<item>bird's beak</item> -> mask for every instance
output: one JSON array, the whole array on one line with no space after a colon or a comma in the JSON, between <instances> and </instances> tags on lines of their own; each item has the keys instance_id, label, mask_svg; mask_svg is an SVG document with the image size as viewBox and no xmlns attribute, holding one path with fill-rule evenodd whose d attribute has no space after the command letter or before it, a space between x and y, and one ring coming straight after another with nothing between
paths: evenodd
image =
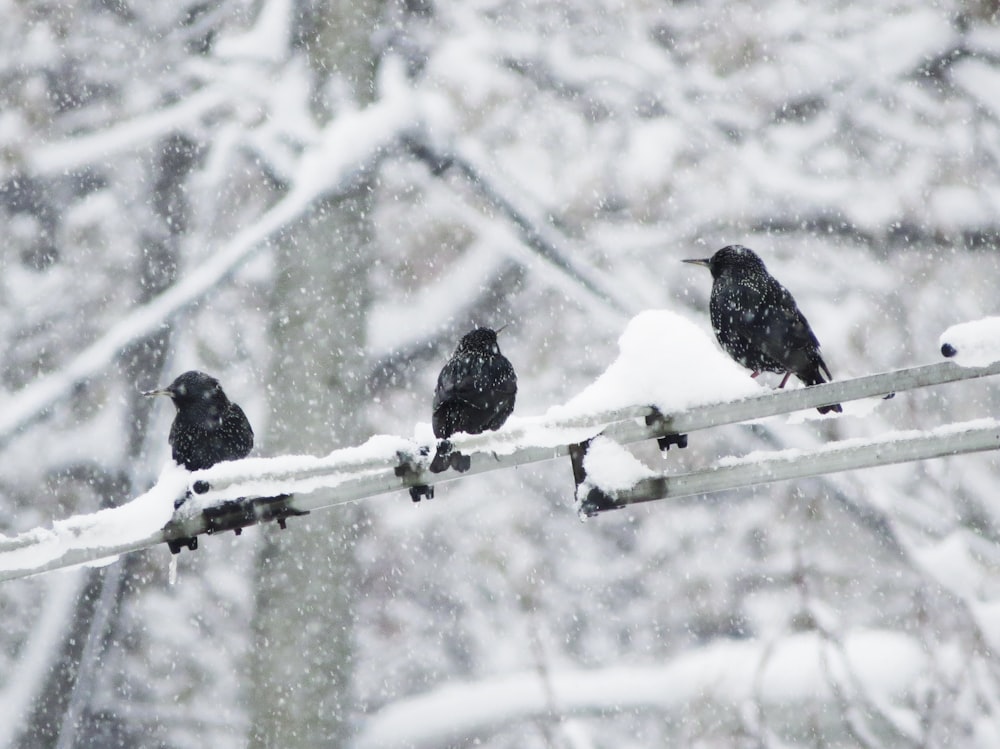
<instances>
[{"instance_id":1,"label":"bird's beak","mask_svg":"<svg viewBox=\"0 0 1000 749\"><path fill-rule=\"evenodd\" d=\"M510 323L507 323L494 331L498 334L508 327Z\"/></svg>"},{"instance_id":2,"label":"bird's beak","mask_svg":"<svg viewBox=\"0 0 1000 749\"><path fill-rule=\"evenodd\" d=\"M173 393L168 389L156 389L158 390L145 391L140 394L147 397L156 396L163 396L172 397Z\"/></svg>"},{"instance_id":3,"label":"bird's beak","mask_svg":"<svg viewBox=\"0 0 1000 749\"><path fill-rule=\"evenodd\" d=\"M681 262L697 265L706 267L710 267L710 259L707 258L703 259L685 259Z\"/></svg>"}]
</instances>

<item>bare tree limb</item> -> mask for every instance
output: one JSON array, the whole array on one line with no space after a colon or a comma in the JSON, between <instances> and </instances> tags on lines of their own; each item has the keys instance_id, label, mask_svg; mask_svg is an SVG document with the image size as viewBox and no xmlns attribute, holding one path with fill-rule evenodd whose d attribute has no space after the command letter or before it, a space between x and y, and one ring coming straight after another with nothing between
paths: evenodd
<instances>
[{"instance_id":1,"label":"bare tree limb","mask_svg":"<svg viewBox=\"0 0 1000 749\"><path fill-rule=\"evenodd\" d=\"M346 193L355 183L360 174L370 169L390 148L404 130L412 125L414 116L408 102L383 100L365 109L339 117L328 126L321 141L301 157L299 171L292 190L274 205L254 224L241 232L199 266L191 270L173 286L146 304L134 309L109 331L78 354L62 368L41 378L5 399L0 408L0 447L23 429L45 416L54 405L70 395L75 387L104 370L126 346L155 332L167 321L204 299L211 291L229 280L250 257L266 245L267 240L293 222L302 218L315 203Z\"/></svg>"},{"instance_id":2,"label":"bare tree limb","mask_svg":"<svg viewBox=\"0 0 1000 749\"><path fill-rule=\"evenodd\" d=\"M547 265L583 293L587 302L595 301L616 313L623 315L633 314L641 309L635 299L613 287L598 271L583 264L571 254L568 247L569 241L545 219L538 216L525 201L518 199L513 188L501 184L500 178L481 163L479 158L467 148L453 146L447 149L440 148L427 139L410 134L406 143L415 157L426 163L433 173L441 174L450 169L458 173L479 197L513 223L528 248Z\"/></svg>"}]
</instances>

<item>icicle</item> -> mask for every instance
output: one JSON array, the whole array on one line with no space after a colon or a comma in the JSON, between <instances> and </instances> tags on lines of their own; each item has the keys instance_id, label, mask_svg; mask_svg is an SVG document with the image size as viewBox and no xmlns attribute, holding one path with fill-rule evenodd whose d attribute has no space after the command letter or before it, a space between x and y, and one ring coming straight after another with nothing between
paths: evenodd
<instances>
[{"instance_id":1,"label":"icicle","mask_svg":"<svg viewBox=\"0 0 1000 749\"><path fill-rule=\"evenodd\" d=\"M171 554L168 572L168 581L170 586L175 585L177 580L178 558L179 554Z\"/></svg>"}]
</instances>

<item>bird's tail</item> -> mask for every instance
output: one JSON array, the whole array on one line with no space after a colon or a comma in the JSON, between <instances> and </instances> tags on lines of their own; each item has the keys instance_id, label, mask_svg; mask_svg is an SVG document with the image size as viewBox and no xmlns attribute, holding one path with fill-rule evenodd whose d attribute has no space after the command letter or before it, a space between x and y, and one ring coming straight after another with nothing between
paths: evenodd
<instances>
[{"instance_id":1,"label":"bird's tail","mask_svg":"<svg viewBox=\"0 0 1000 749\"><path fill-rule=\"evenodd\" d=\"M822 384L833 378L827 366L821 357L817 356L816 359L811 362L811 366L807 369L796 373L799 379L807 386ZM843 413L842 405L838 404L829 405L816 408L820 414L825 414L830 412Z\"/></svg>"}]
</instances>

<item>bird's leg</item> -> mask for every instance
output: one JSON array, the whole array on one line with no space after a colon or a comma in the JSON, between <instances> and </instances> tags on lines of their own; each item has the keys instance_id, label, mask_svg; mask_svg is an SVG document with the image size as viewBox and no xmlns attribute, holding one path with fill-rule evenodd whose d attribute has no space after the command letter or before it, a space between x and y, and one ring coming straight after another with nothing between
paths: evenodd
<instances>
[{"instance_id":1,"label":"bird's leg","mask_svg":"<svg viewBox=\"0 0 1000 749\"><path fill-rule=\"evenodd\" d=\"M452 450L452 443L447 439L441 439L438 444L435 455L431 462L429 469L432 473L439 473L448 469L450 465L450 458Z\"/></svg>"},{"instance_id":2,"label":"bird's leg","mask_svg":"<svg viewBox=\"0 0 1000 749\"><path fill-rule=\"evenodd\" d=\"M400 462L394 469L395 475L400 478L414 477L419 475L424 470L414 456L403 451L397 451L397 457ZM413 502L419 502L422 498L433 499L435 487L421 484L408 487L409 494ZM429 453L429 448L422 445L419 449L419 456L426 457Z\"/></svg>"},{"instance_id":3,"label":"bird's leg","mask_svg":"<svg viewBox=\"0 0 1000 749\"><path fill-rule=\"evenodd\" d=\"M780 389L784 388L786 384L792 373L792 372L788 371L790 372L786 372L779 386L778 385L779 389Z\"/></svg>"},{"instance_id":4,"label":"bird's leg","mask_svg":"<svg viewBox=\"0 0 1000 749\"><path fill-rule=\"evenodd\" d=\"M449 463L452 468L458 472L463 473L469 470L471 466L471 457L463 454L458 451L453 451L449 457Z\"/></svg>"},{"instance_id":5,"label":"bird's leg","mask_svg":"<svg viewBox=\"0 0 1000 749\"><path fill-rule=\"evenodd\" d=\"M451 468L461 473L468 471L471 465L471 458L458 451L453 450L453 446L449 439L442 439L439 443L434 457L428 469L433 473L439 473Z\"/></svg>"},{"instance_id":6,"label":"bird's leg","mask_svg":"<svg viewBox=\"0 0 1000 749\"><path fill-rule=\"evenodd\" d=\"M760 374L761 372L758 370L752 371L751 378L757 378Z\"/></svg>"}]
</instances>

